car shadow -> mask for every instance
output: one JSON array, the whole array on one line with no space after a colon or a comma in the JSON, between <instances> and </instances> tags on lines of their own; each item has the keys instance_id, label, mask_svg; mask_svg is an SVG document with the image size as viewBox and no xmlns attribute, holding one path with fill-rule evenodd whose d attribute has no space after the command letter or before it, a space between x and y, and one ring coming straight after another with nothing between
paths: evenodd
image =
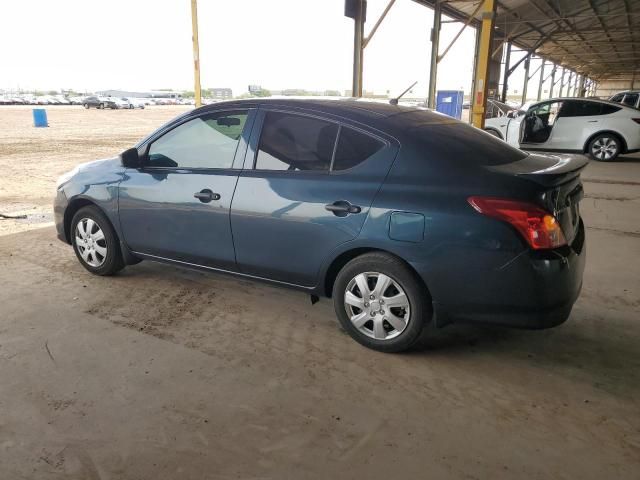
<instances>
[{"instance_id":1,"label":"car shadow","mask_svg":"<svg viewBox=\"0 0 640 480\"><path fill-rule=\"evenodd\" d=\"M592 386L617 395L636 397L640 392L640 351L637 347L637 340L640 336L640 324L627 325L634 330L629 332L616 320L617 312L612 310L606 315L610 318L595 318L588 312L577 309L565 324L551 329L539 330L525 330L474 324L455 324L431 332L423 338L418 347L408 354L426 360L443 357L477 361L519 362L545 373L588 383Z\"/></svg>"}]
</instances>

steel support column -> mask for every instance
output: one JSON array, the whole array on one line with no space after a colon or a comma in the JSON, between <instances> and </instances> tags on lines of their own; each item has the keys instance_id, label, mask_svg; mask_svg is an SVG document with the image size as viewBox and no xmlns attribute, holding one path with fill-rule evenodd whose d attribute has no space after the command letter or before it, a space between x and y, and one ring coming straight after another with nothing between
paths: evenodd
<instances>
[{"instance_id":1,"label":"steel support column","mask_svg":"<svg viewBox=\"0 0 640 480\"><path fill-rule=\"evenodd\" d=\"M366 1L362 0L358 0L358 7L354 17L354 35L353 58L353 71L352 94L353 97L362 97L363 89L363 45Z\"/></svg>"},{"instance_id":2,"label":"steel support column","mask_svg":"<svg viewBox=\"0 0 640 480\"><path fill-rule=\"evenodd\" d=\"M511 43L507 41L507 48L505 58L504 70L503 75L503 85L502 89L501 100L504 104L506 101L508 90L508 86L509 70L511 50Z\"/></svg>"},{"instance_id":3,"label":"steel support column","mask_svg":"<svg viewBox=\"0 0 640 480\"><path fill-rule=\"evenodd\" d=\"M479 128L483 128L485 120L485 111L487 98L489 65L492 51L493 39L497 2L496 0L484 0L482 10L482 20L480 30L480 36L479 49L477 53L477 64L476 68L473 101L473 125Z\"/></svg>"},{"instance_id":4,"label":"steel support column","mask_svg":"<svg viewBox=\"0 0 640 480\"><path fill-rule=\"evenodd\" d=\"M565 70L563 66L560 80L560 84L558 97L562 97L563 96L564 82L565 74Z\"/></svg>"},{"instance_id":5,"label":"steel support column","mask_svg":"<svg viewBox=\"0 0 640 480\"><path fill-rule=\"evenodd\" d=\"M585 97L586 95L585 83L585 79L584 75L581 75L580 77L578 89L578 96L581 97Z\"/></svg>"},{"instance_id":6,"label":"steel support column","mask_svg":"<svg viewBox=\"0 0 640 480\"><path fill-rule=\"evenodd\" d=\"M546 60L543 59L540 71L539 83L538 88L537 97L537 101L541 100L542 91L544 82L544 72L545 68Z\"/></svg>"},{"instance_id":7,"label":"steel support column","mask_svg":"<svg viewBox=\"0 0 640 480\"><path fill-rule=\"evenodd\" d=\"M555 85L555 76L557 69L557 67L554 63L551 75L551 79L549 93L549 97L547 98L553 98L553 93Z\"/></svg>"},{"instance_id":8,"label":"steel support column","mask_svg":"<svg viewBox=\"0 0 640 480\"><path fill-rule=\"evenodd\" d=\"M437 79L437 69L438 59L439 41L441 25L441 0L435 0L433 26L431 32L431 53L429 79L428 92L428 107L432 109L435 108L436 85Z\"/></svg>"},{"instance_id":9,"label":"steel support column","mask_svg":"<svg viewBox=\"0 0 640 480\"><path fill-rule=\"evenodd\" d=\"M524 78L522 94L522 99L521 103L523 104L526 103L526 99L528 87L529 79L529 74L530 64L531 58L530 57L525 60L524 65Z\"/></svg>"},{"instance_id":10,"label":"steel support column","mask_svg":"<svg viewBox=\"0 0 640 480\"><path fill-rule=\"evenodd\" d=\"M197 10L197 0L191 0L192 26L193 59L194 63L194 98L196 107L200 107L202 104L201 91L200 74L199 51L198 29Z\"/></svg>"}]
</instances>

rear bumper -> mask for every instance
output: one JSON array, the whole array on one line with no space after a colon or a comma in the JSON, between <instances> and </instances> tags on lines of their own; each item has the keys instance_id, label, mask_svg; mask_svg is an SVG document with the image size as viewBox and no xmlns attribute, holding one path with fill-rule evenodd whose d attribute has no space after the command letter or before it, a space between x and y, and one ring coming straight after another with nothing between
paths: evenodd
<instances>
[{"instance_id":1,"label":"rear bumper","mask_svg":"<svg viewBox=\"0 0 640 480\"><path fill-rule=\"evenodd\" d=\"M450 300L443 303L434 298L434 308L437 326L452 322L473 322L534 329L548 328L561 324L569 317L571 310L581 291L583 274L586 261L585 227L581 222L579 232L571 245L551 251L524 251L505 266L492 271L480 270L474 274L472 265L466 273L469 279L455 288L454 297L446 295L444 299Z\"/></svg>"}]
</instances>

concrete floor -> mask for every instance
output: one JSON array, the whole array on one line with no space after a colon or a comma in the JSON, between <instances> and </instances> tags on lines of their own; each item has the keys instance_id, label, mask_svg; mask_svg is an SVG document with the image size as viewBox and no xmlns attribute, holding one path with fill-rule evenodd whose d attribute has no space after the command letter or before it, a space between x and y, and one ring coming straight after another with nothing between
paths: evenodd
<instances>
[{"instance_id":1,"label":"concrete floor","mask_svg":"<svg viewBox=\"0 0 640 480\"><path fill-rule=\"evenodd\" d=\"M111 278L93 277L78 265L71 248L57 241L51 227L0 237L0 479L302 479L306 478L597 479L638 479L640 473L640 157L611 164L592 163L584 173L586 196L581 207L588 227L588 261L583 292L567 324L548 331L523 331L455 325L440 332L420 351L403 355L384 355L360 347L339 329L328 300L312 306L304 294L245 281L145 262Z\"/></svg>"}]
</instances>

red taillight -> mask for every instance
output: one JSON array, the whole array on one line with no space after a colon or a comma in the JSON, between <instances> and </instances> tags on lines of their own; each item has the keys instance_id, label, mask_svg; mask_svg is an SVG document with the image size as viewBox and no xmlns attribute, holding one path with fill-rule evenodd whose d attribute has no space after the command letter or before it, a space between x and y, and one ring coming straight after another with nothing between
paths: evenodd
<instances>
[{"instance_id":1,"label":"red taillight","mask_svg":"<svg viewBox=\"0 0 640 480\"><path fill-rule=\"evenodd\" d=\"M566 239L558 222L552 214L531 203L500 198L473 196L468 198L469 204L480 213L507 222L517 229L533 249L553 249L567 244Z\"/></svg>"},{"instance_id":2,"label":"red taillight","mask_svg":"<svg viewBox=\"0 0 640 480\"><path fill-rule=\"evenodd\" d=\"M640 118L632 118L633 121L639 124L640 124Z\"/></svg>"}]
</instances>

